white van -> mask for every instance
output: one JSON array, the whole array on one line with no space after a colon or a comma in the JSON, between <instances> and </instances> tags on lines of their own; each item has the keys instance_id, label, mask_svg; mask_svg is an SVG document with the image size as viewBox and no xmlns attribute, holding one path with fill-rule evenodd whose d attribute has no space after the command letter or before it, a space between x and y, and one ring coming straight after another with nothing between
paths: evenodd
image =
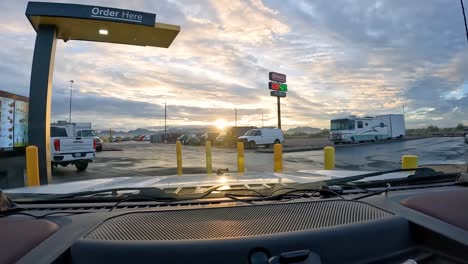
<instances>
[{"instance_id":1,"label":"white van","mask_svg":"<svg viewBox=\"0 0 468 264\"><path fill-rule=\"evenodd\" d=\"M261 128L257 129L251 129L246 132L243 136L238 137L238 141L244 143L247 147L252 148L256 147L258 145L268 145L284 143L284 138L282 130L277 128Z\"/></svg>"}]
</instances>

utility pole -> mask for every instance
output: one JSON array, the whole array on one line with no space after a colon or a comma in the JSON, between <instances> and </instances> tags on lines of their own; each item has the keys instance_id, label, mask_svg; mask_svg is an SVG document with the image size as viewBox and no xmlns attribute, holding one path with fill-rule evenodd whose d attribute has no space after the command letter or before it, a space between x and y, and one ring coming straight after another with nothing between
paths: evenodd
<instances>
[{"instance_id":1,"label":"utility pole","mask_svg":"<svg viewBox=\"0 0 468 264\"><path fill-rule=\"evenodd\" d=\"M112 142L112 128L110 128L109 131L109 143Z\"/></svg>"},{"instance_id":2,"label":"utility pole","mask_svg":"<svg viewBox=\"0 0 468 264\"><path fill-rule=\"evenodd\" d=\"M72 104L72 88L74 81L72 80L68 81L70 82L70 93L69 108L69 121L71 124L72 119L71 121Z\"/></svg>"},{"instance_id":3,"label":"utility pole","mask_svg":"<svg viewBox=\"0 0 468 264\"><path fill-rule=\"evenodd\" d=\"M405 103L403 106L403 115L405 115Z\"/></svg>"},{"instance_id":4,"label":"utility pole","mask_svg":"<svg viewBox=\"0 0 468 264\"><path fill-rule=\"evenodd\" d=\"M278 128L281 129L281 115L280 102L280 98L281 97L277 96L277 104L278 120Z\"/></svg>"},{"instance_id":5,"label":"utility pole","mask_svg":"<svg viewBox=\"0 0 468 264\"><path fill-rule=\"evenodd\" d=\"M164 122L165 120L164 125L164 140L166 140L167 128L167 111L166 100L164 103Z\"/></svg>"},{"instance_id":6,"label":"utility pole","mask_svg":"<svg viewBox=\"0 0 468 264\"><path fill-rule=\"evenodd\" d=\"M235 108L235 127L237 127L237 108Z\"/></svg>"}]
</instances>

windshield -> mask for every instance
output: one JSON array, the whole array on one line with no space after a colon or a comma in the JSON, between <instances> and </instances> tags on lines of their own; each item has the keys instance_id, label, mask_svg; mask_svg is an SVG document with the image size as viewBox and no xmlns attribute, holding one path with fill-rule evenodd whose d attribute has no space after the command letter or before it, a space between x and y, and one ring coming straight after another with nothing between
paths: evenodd
<instances>
[{"instance_id":1,"label":"windshield","mask_svg":"<svg viewBox=\"0 0 468 264\"><path fill-rule=\"evenodd\" d=\"M252 130L248 130L244 135L245 136L253 136L258 135L256 134L260 131L259 130L253 129Z\"/></svg>"},{"instance_id":2,"label":"windshield","mask_svg":"<svg viewBox=\"0 0 468 264\"><path fill-rule=\"evenodd\" d=\"M96 136L95 131L93 130L81 130L83 131L79 131L77 134L77 136L86 137L92 137Z\"/></svg>"},{"instance_id":3,"label":"windshield","mask_svg":"<svg viewBox=\"0 0 468 264\"><path fill-rule=\"evenodd\" d=\"M331 124L330 129L331 131L344 130L353 130L355 127L355 122L354 120L346 119L341 119L339 120L331 120Z\"/></svg>"},{"instance_id":4,"label":"windshield","mask_svg":"<svg viewBox=\"0 0 468 264\"><path fill-rule=\"evenodd\" d=\"M0 18L1 48L0 54L0 189L29 193L33 196L42 192L60 194L117 187L157 187L176 194L198 194L211 188L266 189L290 184L314 182L368 172L386 171L410 166L429 167L439 171L464 171L468 157L468 44L459 1L380 1L317 0L313 1L177 1L168 0L114 1L97 0L95 4L104 13L134 16L136 20L105 17L86 17L86 23L76 17L60 16L69 8L54 8L54 18L46 19L25 16L27 1L0 1L4 13ZM25 150L29 146L37 146L39 189L26 188L28 173ZM56 39L45 46L40 23L56 23ZM73 9L89 1L66 0L63 4Z\"/></svg>"}]
</instances>

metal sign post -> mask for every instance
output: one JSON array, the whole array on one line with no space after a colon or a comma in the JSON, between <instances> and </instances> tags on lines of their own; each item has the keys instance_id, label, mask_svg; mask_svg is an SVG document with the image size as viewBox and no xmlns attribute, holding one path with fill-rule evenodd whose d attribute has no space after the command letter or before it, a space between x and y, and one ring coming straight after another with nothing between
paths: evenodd
<instances>
[{"instance_id":1,"label":"metal sign post","mask_svg":"<svg viewBox=\"0 0 468 264\"><path fill-rule=\"evenodd\" d=\"M287 87L286 80L286 75L284 74L273 72L269 72L269 78L270 82L268 83L268 87L271 91L272 90L269 95L277 97L277 112L278 124L278 128L281 129L281 115L280 98L282 97L286 97L286 93L288 89Z\"/></svg>"},{"instance_id":2,"label":"metal sign post","mask_svg":"<svg viewBox=\"0 0 468 264\"><path fill-rule=\"evenodd\" d=\"M281 129L281 116L280 101L280 96L277 96L277 110L278 114L277 112L278 124L278 128Z\"/></svg>"}]
</instances>

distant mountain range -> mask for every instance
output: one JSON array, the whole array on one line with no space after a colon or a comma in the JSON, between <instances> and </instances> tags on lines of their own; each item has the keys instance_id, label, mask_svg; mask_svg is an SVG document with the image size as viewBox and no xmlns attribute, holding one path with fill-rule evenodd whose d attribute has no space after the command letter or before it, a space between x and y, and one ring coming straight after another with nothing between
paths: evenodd
<instances>
[{"instance_id":1,"label":"distant mountain range","mask_svg":"<svg viewBox=\"0 0 468 264\"><path fill-rule=\"evenodd\" d=\"M112 135L115 136L125 136L125 137L129 136L150 135L156 134L158 133L162 134L164 133L164 129L160 129L154 130L142 128L137 128L137 129L126 131L118 131L112 130ZM170 127L168 128L167 129L167 133L203 133L207 131L207 128L178 128ZM109 130L98 130L97 133L98 136L109 136Z\"/></svg>"},{"instance_id":2,"label":"distant mountain range","mask_svg":"<svg viewBox=\"0 0 468 264\"><path fill-rule=\"evenodd\" d=\"M298 127L289 129L285 131L284 132L284 133L289 135L300 134L316 134L321 132L322 130L322 129L305 126L301 127Z\"/></svg>"},{"instance_id":3,"label":"distant mountain range","mask_svg":"<svg viewBox=\"0 0 468 264\"><path fill-rule=\"evenodd\" d=\"M137 129L126 131L116 131L112 130L113 136L123 136L127 137L129 136L148 135L152 135L158 133L164 133L164 129L155 129L137 128ZM301 134L316 134L321 132L323 130L316 128L305 126L301 126L303 127L298 127L289 129L283 132L288 135ZM174 132L181 133L203 133L209 130L213 130L213 128L199 127L180 127L182 128L169 127L167 130L168 133ZM109 130L98 130L97 133L98 136L109 136Z\"/></svg>"}]
</instances>

